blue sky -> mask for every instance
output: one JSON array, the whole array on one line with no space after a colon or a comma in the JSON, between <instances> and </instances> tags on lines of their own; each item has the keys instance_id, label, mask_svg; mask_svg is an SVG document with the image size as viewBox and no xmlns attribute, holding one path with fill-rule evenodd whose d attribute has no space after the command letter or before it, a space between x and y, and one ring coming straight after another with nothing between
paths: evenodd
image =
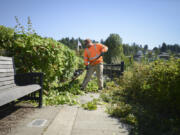
<instances>
[{"instance_id":1,"label":"blue sky","mask_svg":"<svg viewBox=\"0 0 180 135\"><path fill-rule=\"evenodd\" d=\"M161 42L166 42L168 44L173 44L177 43L180 44L180 0L0 0L0 24L9 27L14 27L16 24L14 16L18 16L20 23L27 26L27 19L29 15L33 25L33 27L38 34L44 37L52 37L57 40L58 40L64 37L72 37L77 38L79 37L83 39L87 38L94 39L98 41L102 39L106 39L111 33L116 33L120 35L124 43L132 44L134 42L143 45L148 44L149 48L157 47L163 43Z\"/></svg>"}]
</instances>

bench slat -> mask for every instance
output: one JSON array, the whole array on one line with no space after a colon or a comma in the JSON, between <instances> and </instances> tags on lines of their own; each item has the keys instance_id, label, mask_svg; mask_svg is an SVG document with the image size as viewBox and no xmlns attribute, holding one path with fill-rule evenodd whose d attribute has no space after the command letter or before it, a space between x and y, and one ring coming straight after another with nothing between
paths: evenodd
<instances>
[{"instance_id":1,"label":"bench slat","mask_svg":"<svg viewBox=\"0 0 180 135\"><path fill-rule=\"evenodd\" d=\"M10 72L14 72L14 69L0 69L0 73L5 73L8 72L6 73Z\"/></svg>"},{"instance_id":2,"label":"bench slat","mask_svg":"<svg viewBox=\"0 0 180 135\"><path fill-rule=\"evenodd\" d=\"M3 86L7 85L14 84L14 80L10 80L8 81L0 82L0 87Z\"/></svg>"},{"instance_id":3,"label":"bench slat","mask_svg":"<svg viewBox=\"0 0 180 135\"><path fill-rule=\"evenodd\" d=\"M8 69L6 68L10 69L8 68L13 69L13 65L11 64L7 64L9 65L0 65L0 69Z\"/></svg>"},{"instance_id":4,"label":"bench slat","mask_svg":"<svg viewBox=\"0 0 180 135\"><path fill-rule=\"evenodd\" d=\"M13 62L11 61L0 61L0 65L3 64L1 65L8 64L13 64Z\"/></svg>"},{"instance_id":5,"label":"bench slat","mask_svg":"<svg viewBox=\"0 0 180 135\"><path fill-rule=\"evenodd\" d=\"M41 86L39 85L30 85L26 86L18 86L11 89L8 89L0 91L0 106L4 104L8 103L17 99L20 97L22 97L31 93L40 89L41 89Z\"/></svg>"},{"instance_id":6,"label":"bench slat","mask_svg":"<svg viewBox=\"0 0 180 135\"><path fill-rule=\"evenodd\" d=\"M0 62L1 60L8 61L12 61L12 57L8 57L0 56Z\"/></svg>"},{"instance_id":7,"label":"bench slat","mask_svg":"<svg viewBox=\"0 0 180 135\"><path fill-rule=\"evenodd\" d=\"M8 85L0 86L0 92L5 89L7 89L12 88L16 86L16 84L10 84Z\"/></svg>"},{"instance_id":8,"label":"bench slat","mask_svg":"<svg viewBox=\"0 0 180 135\"><path fill-rule=\"evenodd\" d=\"M0 78L0 82L5 81L14 80L14 76L10 76L6 77Z\"/></svg>"},{"instance_id":9,"label":"bench slat","mask_svg":"<svg viewBox=\"0 0 180 135\"><path fill-rule=\"evenodd\" d=\"M14 76L14 73L12 72L10 73L0 73L0 78L11 76Z\"/></svg>"}]
</instances>

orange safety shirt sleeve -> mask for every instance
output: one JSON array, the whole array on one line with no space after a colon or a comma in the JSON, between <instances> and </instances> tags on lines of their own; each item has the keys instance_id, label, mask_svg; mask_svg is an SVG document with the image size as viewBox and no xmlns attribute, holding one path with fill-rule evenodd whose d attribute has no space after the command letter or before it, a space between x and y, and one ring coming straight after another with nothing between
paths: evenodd
<instances>
[{"instance_id":1,"label":"orange safety shirt sleeve","mask_svg":"<svg viewBox=\"0 0 180 135\"><path fill-rule=\"evenodd\" d=\"M98 50L99 48L100 52L107 52L108 51L108 47L105 45L101 44L97 44L98 46Z\"/></svg>"},{"instance_id":2,"label":"orange safety shirt sleeve","mask_svg":"<svg viewBox=\"0 0 180 135\"><path fill-rule=\"evenodd\" d=\"M87 66L89 64L89 60L86 48L84 51L84 64Z\"/></svg>"}]
</instances>

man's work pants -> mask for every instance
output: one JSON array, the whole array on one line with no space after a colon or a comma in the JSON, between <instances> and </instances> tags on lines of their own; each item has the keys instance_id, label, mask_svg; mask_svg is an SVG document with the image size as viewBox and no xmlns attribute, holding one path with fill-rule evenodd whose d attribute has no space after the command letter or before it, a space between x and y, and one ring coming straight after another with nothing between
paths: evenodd
<instances>
[{"instance_id":1,"label":"man's work pants","mask_svg":"<svg viewBox=\"0 0 180 135\"><path fill-rule=\"evenodd\" d=\"M98 85L99 89L102 89L103 87L103 63L100 63L95 65L91 66L91 64L87 72L84 80L82 85L82 89L84 89L90 80L92 75L94 72L95 70L97 75L98 81Z\"/></svg>"}]
</instances>

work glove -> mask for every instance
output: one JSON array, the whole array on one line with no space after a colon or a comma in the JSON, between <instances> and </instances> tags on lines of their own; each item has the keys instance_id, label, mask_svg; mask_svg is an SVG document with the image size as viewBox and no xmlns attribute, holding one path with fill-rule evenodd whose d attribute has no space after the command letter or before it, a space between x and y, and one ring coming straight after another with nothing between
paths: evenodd
<instances>
[{"instance_id":1,"label":"work glove","mask_svg":"<svg viewBox=\"0 0 180 135\"><path fill-rule=\"evenodd\" d=\"M87 71L89 68L88 64L85 68Z\"/></svg>"},{"instance_id":2,"label":"work glove","mask_svg":"<svg viewBox=\"0 0 180 135\"><path fill-rule=\"evenodd\" d=\"M102 53L99 55L104 56L104 52L100 52Z\"/></svg>"}]
</instances>

